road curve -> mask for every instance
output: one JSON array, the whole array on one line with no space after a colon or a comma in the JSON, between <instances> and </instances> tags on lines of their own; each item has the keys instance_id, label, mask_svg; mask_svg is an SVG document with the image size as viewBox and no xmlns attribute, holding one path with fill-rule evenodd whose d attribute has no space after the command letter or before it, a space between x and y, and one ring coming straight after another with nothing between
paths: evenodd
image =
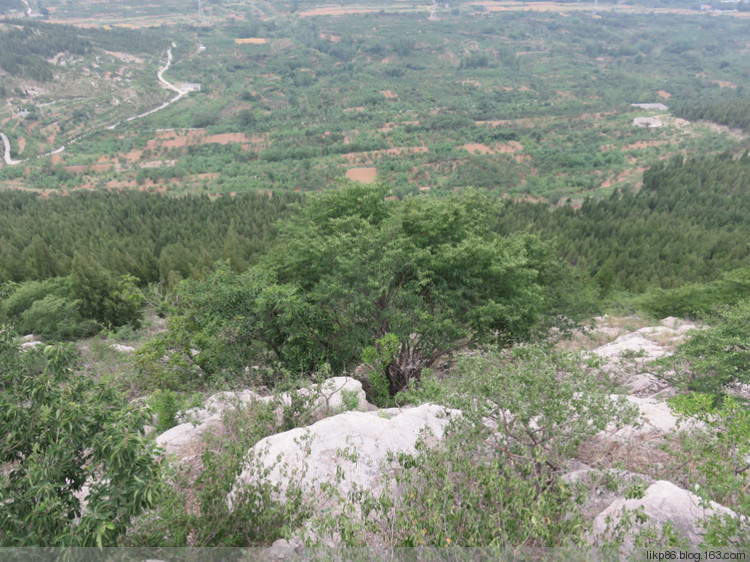
<instances>
[{"instance_id":1,"label":"road curve","mask_svg":"<svg viewBox=\"0 0 750 562\"><path fill-rule=\"evenodd\" d=\"M163 73L167 71L171 65L172 59L171 46L167 51L167 62L164 67L160 67L157 73L158 80L168 89L178 93L175 97L159 106L146 112L125 119L126 122L132 121L147 116L167 107L189 93L189 90L180 88L169 82L163 77ZM11 159L10 148L10 143L8 138L4 133L0 132L0 137L4 145L4 161L6 165L16 165L31 160L32 158L17 160ZM66 145L63 145L52 151L34 156L33 158L39 158L56 154L65 150ZM111 125L106 128L111 130L116 128L122 121L119 121ZM83 137L78 137L68 142L70 145Z\"/></svg>"},{"instance_id":2,"label":"road curve","mask_svg":"<svg viewBox=\"0 0 750 562\"><path fill-rule=\"evenodd\" d=\"M10 153L10 143L8 138L5 134L0 132L0 137L4 145L4 162L8 165L14 165L19 164L23 162L23 160L12 160Z\"/></svg>"}]
</instances>

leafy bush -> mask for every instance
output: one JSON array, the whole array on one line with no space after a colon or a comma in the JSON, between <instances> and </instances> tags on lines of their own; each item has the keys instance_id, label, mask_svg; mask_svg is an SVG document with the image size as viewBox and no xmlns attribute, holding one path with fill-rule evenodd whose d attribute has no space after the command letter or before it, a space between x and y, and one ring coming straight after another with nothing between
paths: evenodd
<instances>
[{"instance_id":1,"label":"leafy bush","mask_svg":"<svg viewBox=\"0 0 750 562\"><path fill-rule=\"evenodd\" d=\"M699 421L703 426L693 428L688 436L684 436L680 448L676 449L680 466L687 467L687 483L702 497L729 507L742 516L750 516L750 496L747 492L750 487L750 411L745 403L733 397L726 397L720 406L716 407L713 395L691 393L687 395L680 395L670 400L670 405L682 420ZM707 524L706 543L711 546L747 546L750 542L750 525L746 519L736 519L724 516L716 516Z\"/></svg>"},{"instance_id":2,"label":"leafy bush","mask_svg":"<svg viewBox=\"0 0 750 562\"><path fill-rule=\"evenodd\" d=\"M0 333L0 433L4 436L0 443L0 500L4 506L0 513L0 546L110 546L124 533L132 518L157 502L160 481L154 446L141 434L147 419L145 412L128 405L126 400L113 388L72 372L78 353L69 345L50 346L22 354L14 342L14 334L3 328Z\"/></svg>"},{"instance_id":3,"label":"leafy bush","mask_svg":"<svg viewBox=\"0 0 750 562\"><path fill-rule=\"evenodd\" d=\"M718 404L726 393L728 386L734 383L750 383L750 345L748 345L748 332L750 328L750 301L746 300L733 307L725 308L719 312L713 326L697 332L679 347L675 355L661 362L672 367L676 374L672 378L675 383L688 390L712 395Z\"/></svg>"},{"instance_id":4,"label":"leafy bush","mask_svg":"<svg viewBox=\"0 0 750 562\"><path fill-rule=\"evenodd\" d=\"M156 432L161 433L177 425L177 414L179 411L179 396L176 392L169 390L156 390L151 397L151 406L157 417L158 422L156 426Z\"/></svg>"},{"instance_id":5,"label":"leafy bush","mask_svg":"<svg viewBox=\"0 0 750 562\"><path fill-rule=\"evenodd\" d=\"M22 313L18 327L24 333L33 333L49 341L72 340L93 335L99 330L96 321L82 319L78 307L78 301L72 301L52 295L48 295L41 300L37 300L26 310Z\"/></svg>"},{"instance_id":6,"label":"leafy bush","mask_svg":"<svg viewBox=\"0 0 750 562\"><path fill-rule=\"evenodd\" d=\"M2 315L7 319L12 319L18 317L32 306L34 302L41 300L50 295L63 298L67 298L70 293L70 281L66 278L55 278L42 281L29 281L13 287L9 295L2 301Z\"/></svg>"},{"instance_id":7,"label":"leafy bush","mask_svg":"<svg viewBox=\"0 0 750 562\"><path fill-rule=\"evenodd\" d=\"M338 498L347 518L334 514L319 521L321 532L341 536L346 546L364 546L371 544L373 532L389 546L538 547L584 544L586 525L573 506L582 499L578 491L559 479L567 462L581 442L610 425L633 421L634 412L623 403L610 400L595 370L580 367L580 357L556 354L541 347L529 346L506 353L495 350L462 358L449 379L424 377L422 390L410 393L410 398L441 403L460 409L463 415L453 422L441 446L425 447L415 456L400 456L393 488L378 498L360 489L349 498ZM423 443L431 442L428 434Z\"/></svg>"},{"instance_id":8,"label":"leafy bush","mask_svg":"<svg viewBox=\"0 0 750 562\"><path fill-rule=\"evenodd\" d=\"M233 489L237 476L251 460L246 453L262 438L294 426L294 418L279 418L274 411L279 404L256 402L243 407L226 411L220 429L206 437L206 447L197 466L172 466L167 473L172 484L155 508L138 519L121 543L125 546L249 546L266 545L300 527L310 514L306 499L299 488L290 485L282 497L279 486L270 485L259 478L255 484L249 484L234 496L231 511L226 498Z\"/></svg>"}]
</instances>

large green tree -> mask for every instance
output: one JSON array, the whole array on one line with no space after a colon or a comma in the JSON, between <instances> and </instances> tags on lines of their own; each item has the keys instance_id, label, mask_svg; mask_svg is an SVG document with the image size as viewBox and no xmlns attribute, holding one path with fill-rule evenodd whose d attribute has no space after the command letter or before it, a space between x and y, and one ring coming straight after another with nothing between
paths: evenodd
<instances>
[{"instance_id":1,"label":"large green tree","mask_svg":"<svg viewBox=\"0 0 750 562\"><path fill-rule=\"evenodd\" d=\"M342 366L352 366L366 346L377 346L391 395L399 391L445 353L467 345L516 339L528 336L542 309L544 291L540 281L539 242L528 236L503 237L492 232L494 206L487 197L473 190L445 198L421 197L402 201L385 201L386 188L352 185L312 198L301 214L287 222L280 232L280 243L268 257L265 265L274 272L279 283L292 284L325 315L324 355Z\"/></svg>"},{"instance_id":2,"label":"large green tree","mask_svg":"<svg viewBox=\"0 0 750 562\"><path fill-rule=\"evenodd\" d=\"M280 225L280 240L259 266L239 275L223 265L205 281L185 284L179 299L182 322L173 321L183 334L173 333L173 344L179 341L186 353L190 344L200 349L194 360L207 371L218 369L224 360L234 357L246 362L264 351L294 371L309 371L327 362L337 371L350 370L360 362L364 353L381 370L391 396L402 390L440 357L462 347L495 342L503 343L528 337L544 315L552 315L560 302L549 289L561 277L549 250L535 238L527 235L502 236L493 232L496 208L489 196L470 190L443 198L423 197L388 202L386 186L349 185L310 197L299 214ZM165 346L152 355L161 358ZM185 332L196 334L185 341Z\"/></svg>"}]
</instances>

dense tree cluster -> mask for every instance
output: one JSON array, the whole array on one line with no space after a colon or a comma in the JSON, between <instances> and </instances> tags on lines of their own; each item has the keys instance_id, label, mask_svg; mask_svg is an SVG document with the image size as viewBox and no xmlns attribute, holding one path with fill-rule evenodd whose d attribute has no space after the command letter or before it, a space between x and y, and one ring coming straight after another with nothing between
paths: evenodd
<instances>
[{"instance_id":1,"label":"dense tree cluster","mask_svg":"<svg viewBox=\"0 0 750 562\"><path fill-rule=\"evenodd\" d=\"M563 266L536 237L525 235L500 236L491 230L495 208L487 195L471 190L449 198L413 198L402 202L384 200L388 188L354 185L310 197L301 213L282 223L278 242L257 266L240 275L224 265L203 280L182 285L172 318L172 330L155 341L144 358L157 377L182 385L196 363L208 375L271 359L293 372L313 372L327 362L335 372L354 368L363 357L383 376L373 378L373 385L385 396L398 394L439 358L455 349L493 342L505 343L527 338L550 317L560 326L559 314L576 315L563 294L583 300ZM168 349L181 351L172 355L171 374L161 374L160 359Z\"/></svg>"},{"instance_id":2,"label":"dense tree cluster","mask_svg":"<svg viewBox=\"0 0 750 562\"><path fill-rule=\"evenodd\" d=\"M74 373L78 356L73 345L64 344L22 353L13 334L3 326L0 330L0 429L3 437L0 441L0 499L4 507L0 512L0 546L110 546L124 533L132 518L145 509L153 506L158 494L160 478L155 445L143 435L144 425L151 419L146 412L129 404L112 386Z\"/></svg>"},{"instance_id":3,"label":"dense tree cluster","mask_svg":"<svg viewBox=\"0 0 750 562\"><path fill-rule=\"evenodd\" d=\"M11 75L43 81L47 81L53 78L52 65L45 60L61 52L78 55L83 55L91 51L92 46L90 41L81 37L79 31L72 27L27 25L9 27L0 31L0 67Z\"/></svg>"},{"instance_id":4,"label":"dense tree cluster","mask_svg":"<svg viewBox=\"0 0 750 562\"><path fill-rule=\"evenodd\" d=\"M154 33L127 29L99 30L84 30L71 26L24 21L15 23L0 30L0 67L10 75L42 81L53 80L53 66L47 60L61 52L81 56L88 54L95 47L110 50L125 50L129 52L156 52L167 47L168 43L165 38Z\"/></svg>"},{"instance_id":5,"label":"dense tree cluster","mask_svg":"<svg viewBox=\"0 0 750 562\"><path fill-rule=\"evenodd\" d=\"M186 278L213 264L218 259L229 259L234 267L241 270L266 250L274 231L273 224L287 212L290 203L299 200L298 196L244 194L235 198L223 197L213 200L207 197L165 198L142 193L88 192L39 200L34 194L3 191L0 195L0 281L40 280L70 274L76 253L86 253L102 268L116 275L132 274L143 283L167 281L171 275Z\"/></svg>"},{"instance_id":6,"label":"dense tree cluster","mask_svg":"<svg viewBox=\"0 0 750 562\"><path fill-rule=\"evenodd\" d=\"M695 120L704 119L735 128L739 128L750 132L750 98L739 99L725 100L698 106L680 107L675 108L675 113L681 117L690 120Z\"/></svg>"},{"instance_id":7,"label":"dense tree cluster","mask_svg":"<svg viewBox=\"0 0 750 562\"><path fill-rule=\"evenodd\" d=\"M690 281L703 282L717 279L722 272L747 266L750 252L750 156L746 154L736 159L727 155L713 159L675 160L657 164L644 174L644 185L638 193L615 194L607 200L586 200L579 210L567 206L553 209L533 203L507 203L499 217L498 228L502 233L530 229L556 241L561 252L571 262L586 267L605 289L616 286L638 291L652 287L673 288Z\"/></svg>"}]
</instances>

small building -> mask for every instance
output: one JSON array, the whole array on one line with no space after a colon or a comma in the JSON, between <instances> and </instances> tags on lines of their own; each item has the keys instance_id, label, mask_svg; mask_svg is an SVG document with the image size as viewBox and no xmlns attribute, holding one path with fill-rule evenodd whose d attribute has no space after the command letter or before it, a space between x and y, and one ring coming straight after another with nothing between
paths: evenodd
<instances>
[{"instance_id":1,"label":"small building","mask_svg":"<svg viewBox=\"0 0 750 562\"><path fill-rule=\"evenodd\" d=\"M661 103L631 103L631 106L646 110L665 111L669 109L665 104Z\"/></svg>"}]
</instances>

